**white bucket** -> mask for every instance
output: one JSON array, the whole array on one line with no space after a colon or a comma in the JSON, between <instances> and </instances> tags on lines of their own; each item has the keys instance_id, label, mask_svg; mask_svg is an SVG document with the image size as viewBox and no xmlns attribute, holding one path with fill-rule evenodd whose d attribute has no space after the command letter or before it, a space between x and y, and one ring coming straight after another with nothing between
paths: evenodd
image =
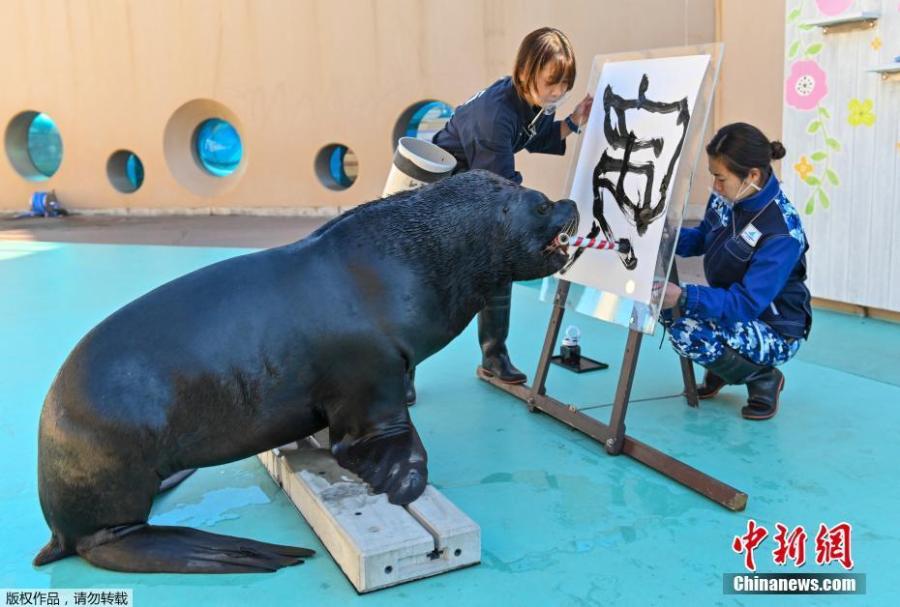
<instances>
[{"instance_id":1,"label":"white bucket","mask_svg":"<svg viewBox=\"0 0 900 607\"><path fill-rule=\"evenodd\" d=\"M435 182L451 174L457 163L456 159L448 152L433 143L412 137L401 137L393 158L393 163L382 194L385 197L395 193L420 187L427 184Z\"/></svg>"}]
</instances>

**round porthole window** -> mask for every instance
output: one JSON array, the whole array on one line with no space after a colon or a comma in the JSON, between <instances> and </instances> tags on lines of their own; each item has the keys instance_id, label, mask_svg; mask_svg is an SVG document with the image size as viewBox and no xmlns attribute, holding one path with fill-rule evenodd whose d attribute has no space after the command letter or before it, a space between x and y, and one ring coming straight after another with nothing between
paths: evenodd
<instances>
[{"instance_id":1,"label":"round porthole window","mask_svg":"<svg viewBox=\"0 0 900 607\"><path fill-rule=\"evenodd\" d=\"M14 117L7 126L5 137L6 152L15 170L24 178L34 181L44 181L56 173L62 161L63 147L60 131L51 117L43 112L25 111Z\"/></svg>"},{"instance_id":2,"label":"round porthole window","mask_svg":"<svg viewBox=\"0 0 900 607\"><path fill-rule=\"evenodd\" d=\"M112 154L107 163L107 174L110 181L114 188L119 191L125 193L131 193L139 189L143 183L144 177L144 170L143 165L139 157L131 151L125 150L119 150Z\"/></svg>"},{"instance_id":3,"label":"round porthole window","mask_svg":"<svg viewBox=\"0 0 900 607\"><path fill-rule=\"evenodd\" d=\"M179 183L196 194L203 196L217 196L233 189L240 181L247 168L252 156L252 138L247 139L247 134L237 114L220 102L210 99L199 98L186 102L174 111L166 124L163 141L166 163L171 173Z\"/></svg>"},{"instance_id":4,"label":"round porthole window","mask_svg":"<svg viewBox=\"0 0 900 607\"><path fill-rule=\"evenodd\" d=\"M318 153L315 160L315 169L320 182L330 190L343 190L349 188L356 180L358 173L358 161L354 152L346 146L341 144L329 144L321 149Z\"/></svg>"},{"instance_id":5,"label":"round porthole window","mask_svg":"<svg viewBox=\"0 0 900 607\"><path fill-rule=\"evenodd\" d=\"M430 142L437 132L441 130L450 119L453 113L453 107L443 101L431 100L426 100L411 105L401 114L395 125L392 143L395 149L400 137L413 137Z\"/></svg>"}]
</instances>

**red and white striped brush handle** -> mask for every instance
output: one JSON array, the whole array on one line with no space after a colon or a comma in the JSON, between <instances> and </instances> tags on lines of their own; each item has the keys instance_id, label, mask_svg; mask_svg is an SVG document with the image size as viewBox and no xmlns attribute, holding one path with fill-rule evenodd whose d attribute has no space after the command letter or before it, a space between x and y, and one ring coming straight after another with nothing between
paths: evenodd
<instances>
[{"instance_id":1,"label":"red and white striped brush handle","mask_svg":"<svg viewBox=\"0 0 900 607\"><path fill-rule=\"evenodd\" d=\"M589 248L603 250L621 250L623 247L619 241L611 241L594 238L576 237L570 237L564 233L559 235L558 240L559 244L565 246L570 246L576 248Z\"/></svg>"}]
</instances>

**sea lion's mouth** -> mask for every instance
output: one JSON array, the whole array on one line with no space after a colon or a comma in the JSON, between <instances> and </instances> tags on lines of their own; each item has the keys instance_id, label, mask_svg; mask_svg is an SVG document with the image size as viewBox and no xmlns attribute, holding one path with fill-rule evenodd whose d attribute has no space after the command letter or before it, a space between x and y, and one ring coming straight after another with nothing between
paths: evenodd
<instances>
[{"instance_id":1,"label":"sea lion's mouth","mask_svg":"<svg viewBox=\"0 0 900 607\"><path fill-rule=\"evenodd\" d=\"M545 248L544 253L549 256L559 252L568 257L569 254L568 249L568 245L561 244L557 235Z\"/></svg>"},{"instance_id":2,"label":"sea lion's mouth","mask_svg":"<svg viewBox=\"0 0 900 607\"><path fill-rule=\"evenodd\" d=\"M579 222L579 216L576 208L572 215L564 225L559 233L554 236L552 240L548 243L544 249L544 254L551 255L560 252L568 258L568 240L576 234ZM569 238L562 237L564 235Z\"/></svg>"}]
</instances>

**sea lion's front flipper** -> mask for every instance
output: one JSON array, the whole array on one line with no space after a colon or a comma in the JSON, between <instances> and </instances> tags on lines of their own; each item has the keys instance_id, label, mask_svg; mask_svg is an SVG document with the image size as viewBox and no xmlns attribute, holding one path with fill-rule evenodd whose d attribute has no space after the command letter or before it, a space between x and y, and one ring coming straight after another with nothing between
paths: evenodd
<instances>
[{"instance_id":1,"label":"sea lion's front flipper","mask_svg":"<svg viewBox=\"0 0 900 607\"><path fill-rule=\"evenodd\" d=\"M372 487L376 493L387 493L390 503L405 505L420 497L427 484L427 454L404 406L393 422L385 422L371 426L363 436L357 436L342 432L332 425L332 452L339 464L357 474Z\"/></svg>"},{"instance_id":2,"label":"sea lion's front flipper","mask_svg":"<svg viewBox=\"0 0 900 607\"><path fill-rule=\"evenodd\" d=\"M283 567L302 563L304 558L314 555L314 551L304 548L265 543L243 538L216 534L184 527L158 526L142 524L105 529L78 541L77 553L96 566L117 571L169 573L251 573L275 571Z\"/></svg>"}]
</instances>

